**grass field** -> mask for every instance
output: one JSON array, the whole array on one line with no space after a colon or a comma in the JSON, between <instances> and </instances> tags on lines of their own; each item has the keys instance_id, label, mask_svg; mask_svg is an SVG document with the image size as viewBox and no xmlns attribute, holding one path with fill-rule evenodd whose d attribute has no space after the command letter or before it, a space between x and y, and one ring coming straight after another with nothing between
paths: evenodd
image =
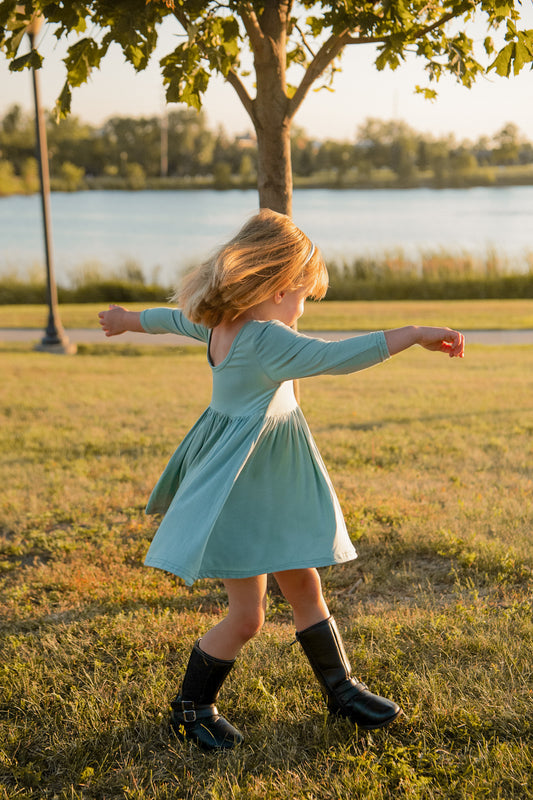
<instances>
[{"instance_id":1,"label":"grass field","mask_svg":"<svg viewBox=\"0 0 533 800\"><path fill-rule=\"evenodd\" d=\"M533 300L519 300L403 301L336 302L307 303L305 314L300 323L301 329L314 330L372 330L409 324L444 324L448 326L467 330L478 329L533 329ZM27 305L0 305L0 327L30 327L41 328L46 324L47 310L45 306ZM63 325L67 328L98 328L97 314L106 304L68 304L60 306L60 314ZM145 305L137 303L127 304L132 310L141 310Z\"/></svg>"},{"instance_id":2,"label":"grass field","mask_svg":"<svg viewBox=\"0 0 533 800\"><path fill-rule=\"evenodd\" d=\"M364 373L302 381L302 404L336 486L360 559L347 565L322 570L327 599L343 633L355 673L373 689L397 700L406 713L395 726L371 734L359 732L344 721L328 721L314 678L294 638L289 608L277 594L271 595L265 631L246 646L221 694L219 706L246 735L245 745L231 753L206 755L167 736L167 703L177 689L192 642L224 614L224 593L217 581L200 581L190 588L172 576L141 566L157 521L142 513L147 496L175 446L210 399L209 372L199 349L82 346L74 359L35 353L27 345L0 345L1 392L0 397L0 601L1 633L0 798L94 799L317 800L404 798L453 800L533 797L533 652L531 531L533 526L533 349L529 347L471 347L462 362L414 349Z\"/></svg>"}]
</instances>

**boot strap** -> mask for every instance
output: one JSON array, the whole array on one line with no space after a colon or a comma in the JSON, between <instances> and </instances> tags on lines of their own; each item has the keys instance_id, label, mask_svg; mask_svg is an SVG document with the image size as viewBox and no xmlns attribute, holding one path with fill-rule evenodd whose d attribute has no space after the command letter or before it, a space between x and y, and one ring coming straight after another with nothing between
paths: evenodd
<instances>
[{"instance_id":1,"label":"boot strap","mask_svg":"<svg viewBox=\"0 0 533 800\"><path fill-rule=\"evenodd\" d=\"M194 701L186 700L176 700L171 703L174 713L175 722L195 722L196 720L210 718L218 716L219 712L215 704L203 705L196 705Z\"/></svg>"},{"instance_id":2,"label":"boot strap","mask_svg":"<svg viewBox=\"0 0 533 800\"><path fill-rule=\"evenodd\" d=\"M350 699L369 693L368 687L363 683L354 678L350 677L333 686L335 696L342 702L350 701Z\"/></svg>"}]
</instances>

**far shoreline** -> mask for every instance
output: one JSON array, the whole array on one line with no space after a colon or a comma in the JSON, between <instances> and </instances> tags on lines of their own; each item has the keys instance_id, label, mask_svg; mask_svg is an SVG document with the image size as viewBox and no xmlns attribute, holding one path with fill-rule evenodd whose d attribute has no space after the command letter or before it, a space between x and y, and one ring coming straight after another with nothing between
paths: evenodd
<instances>
[{"instance_id":1,"label":"far shoreline","mask_svg":"<svg viewBox=\"0 0 533 800\"><path fill-rule=\"evenodd\" d=\"M348 178L324 179L313 175L308 178L294 177L293 191L314 191L318 190L335 192L356 191L384 191L428 190L438 192L447 190L496 189L527 187L533 186L533 170L525 167L523 169L499 167L451 174L443 177L419 176L407 181L400 181L389 174L378 180L352 180ZM56 178L51 178L51 193L76 193L102 191L117 192L170 191L174 192L215 191L222 193L233 191L244 192L252 191L257 193L257 185L252 182L244 182L238 178L233 178L222 184L211 178L146 178L142 181L131 182L127 178L111 177L94 177L88 176L76 187L66 186L64 182ZM39 191L24 191L21 187L21 191L1 192L0 198L38 195Z\"/></svg>"}]
</instances>

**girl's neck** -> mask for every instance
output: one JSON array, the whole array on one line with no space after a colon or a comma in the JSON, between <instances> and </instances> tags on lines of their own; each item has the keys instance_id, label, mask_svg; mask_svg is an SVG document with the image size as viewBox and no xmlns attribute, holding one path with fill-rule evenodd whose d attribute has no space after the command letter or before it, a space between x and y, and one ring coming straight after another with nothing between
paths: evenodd
<instances>
[{"instance_id":1,"label":"girl's neck","mask_svg":"<svg viewBox=\"0 0 533 800\"><path fill-rule=\"evenodd\" d=\"M274 317L270 315L261 306L264 304L260 304L244 311L240 316L233 320L223 320L216 328L223 328L228 331L237 331L249 321L267 321L274 318Z\"/></svg>"}]
</instances>

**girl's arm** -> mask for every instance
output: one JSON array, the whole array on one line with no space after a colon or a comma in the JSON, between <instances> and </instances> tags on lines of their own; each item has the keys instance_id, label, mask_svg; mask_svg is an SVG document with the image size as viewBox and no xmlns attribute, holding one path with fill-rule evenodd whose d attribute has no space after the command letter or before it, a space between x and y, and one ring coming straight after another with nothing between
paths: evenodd
<instances>
[{"instance_id":1,"label":"girl's arm","mask_svg":"<svg viewBox=\"0 0 533 800\"><path fill-rule=\"evenodd\" d=\"M324 374L340 375L355 372L377 364L415 344L434 350L445 352L452 356L463 357L465 339L461 333L445 328L435 328L411 326L394 330L374 332L336 341L327 341L297 333L280 322L273 320L257 325L255 343L257 357L266 375L275 382Z\"/></svg>"},{"instance_id":2,"label":"girl's arm","mask_svg":"<svg viewBox=\"0 0 533 800\"><path fill-rule=\"evenodd\" d=\"M207 343L209 336L209 330L203 325L190 322L179 309L167 308L154 308L146 309L140 312L132 312L121 306L110 305L109 310L99 313L99 321L106 336L114 336L128 331L157 334L171 333L189 337Z\"/></svg>"},{"instance_id":3,"label":"girl's arm","mask_svg":"<svg viewBox=\"0 0 533 800\"><path fill-rule=\"evenodd\" d=\"M140 312L134 312L120 306L110 305L109 310L100 312L99 317L100 324L106 336L110 337L116 335L129 331L136 332L145 332L140 321Z\"/></svg>"},{"instance_id":4,"label":"girl's arm","mask_svg":"<svg viewBox=\"0 0 533 800\"><path fill-rule=\"evenodd\" d=\"M385 331L385 336L390 355L394 355L416 344L432 351L438 351L446 353L451 357L464 357L464 336L460 332L447 328L420 326L408 326L402 328Z\"/></svg>"}]
</instances>

